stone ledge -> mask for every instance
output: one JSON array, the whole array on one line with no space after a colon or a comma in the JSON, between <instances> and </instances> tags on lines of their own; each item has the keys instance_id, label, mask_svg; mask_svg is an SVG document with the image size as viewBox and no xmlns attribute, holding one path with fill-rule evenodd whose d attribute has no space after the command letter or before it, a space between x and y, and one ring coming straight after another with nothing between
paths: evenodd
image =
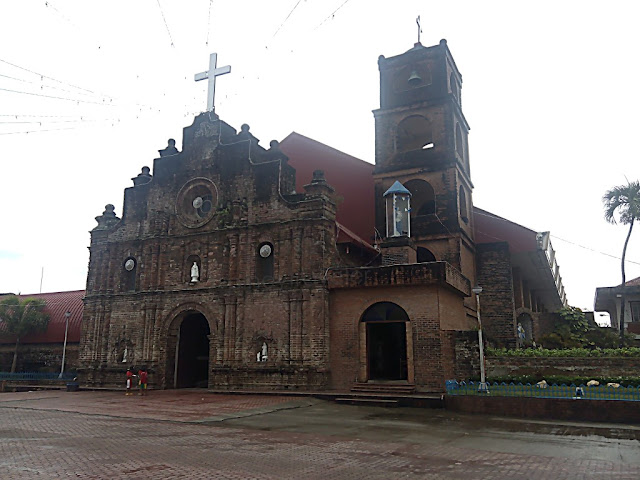
<instances>
[{"instance_id":1,"label":"stone ledge","mask_svg":"<svg viewBox=\"0 0 640 480\"><path fill-rule=\"evenodd\" d=\"M376 267L344 268L330 269L327 273L328 289L362 288L367 287L440 285L455 289L466 296L470 296L470 281L456 269L446 262L431 262L427 263L404 264Z\"/></svg>"}]
</instances>

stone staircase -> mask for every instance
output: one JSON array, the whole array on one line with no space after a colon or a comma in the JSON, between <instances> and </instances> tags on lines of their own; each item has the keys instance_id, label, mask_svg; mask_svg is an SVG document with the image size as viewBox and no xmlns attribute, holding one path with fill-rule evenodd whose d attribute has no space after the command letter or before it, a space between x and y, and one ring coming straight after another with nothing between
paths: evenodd
<instances>
[{"instance_id":1,"label":"stone staircase","mask_svg":"<svg viewBox=\"0 0 640 480\"><path fill-rule=\"evenodd\" d=\"M392 407L400 406L399 397L404 397L408 395L412 395L415 391L415 385L403 383L390 383L356 383L352 388L350 393L344 396L335 399L335 402L344 404L373 406Z\"/></svg>"},{"instance_id":2,"label":"stone staircase","mask_svg":"<svg viewBox=\"0 0 640 480\"><path fill-rule=\"evenodd\" d=\"M363 393L395 396L402 395L411 395L416 391L415 385L404 383L397 383L386 382L382 383L355 383L350 392L357 393Z\"/></svg>"}]
</instances>

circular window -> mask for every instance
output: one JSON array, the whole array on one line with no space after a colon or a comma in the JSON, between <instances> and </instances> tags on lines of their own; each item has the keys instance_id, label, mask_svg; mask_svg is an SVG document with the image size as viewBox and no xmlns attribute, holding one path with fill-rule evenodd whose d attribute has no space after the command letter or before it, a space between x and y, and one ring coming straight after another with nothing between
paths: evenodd
<instances>
[{"instance_id":1,"label":"circular window","mask_svg":"<svg viewBox=\"0 0 640 480\"><path fill-rule=\"evenodd\" d=\"M195 228L204 225L214 216L216 207L218 202L218 195L216 185L208 179L204 178L196 178L186 183L181 189L178 195L176 203L176 212L181 223L190 228Z\"/></svg>"},{"instance_id":2,"label":"circular window","mask_svg":"<svg viewBox=\"0 0 640 480\"><path fill-rule=\"evenodd\" d=\"M272 251L271 245L265 244L261 246L259 250L259 253L262 258L267 258L271 255Z\"/></svg>"}]
</instances>

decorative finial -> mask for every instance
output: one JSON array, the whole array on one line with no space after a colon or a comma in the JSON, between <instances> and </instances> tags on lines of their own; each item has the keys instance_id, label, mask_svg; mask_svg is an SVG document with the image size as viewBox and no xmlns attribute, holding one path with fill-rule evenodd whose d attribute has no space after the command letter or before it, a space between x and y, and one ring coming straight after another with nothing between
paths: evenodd
<instances>
[{"instance_id":1,"label":"decorative finial","mask_svg":"<svg viewBox=\"0 0 640 480\"><path fill-rule=\"evenodd\" d=\"M161 157L163 157L173 155L180 153L175 146L176 143L174 139L170 138L168 141L168 145L165 149L161 150L158 151Z\"/></svg>"},{"instance_id":2,"label":"decorative finial","mask_svg":"<svg viewBox=\"0 0 640 480\"><path fill-rule=\"evenodd\" d=\"M417 43L421 45L421 41L420 36L422 32L421 25L420 15L417 16L416 21L418 29L418 39Z\"/></svg>"}]
</instances>

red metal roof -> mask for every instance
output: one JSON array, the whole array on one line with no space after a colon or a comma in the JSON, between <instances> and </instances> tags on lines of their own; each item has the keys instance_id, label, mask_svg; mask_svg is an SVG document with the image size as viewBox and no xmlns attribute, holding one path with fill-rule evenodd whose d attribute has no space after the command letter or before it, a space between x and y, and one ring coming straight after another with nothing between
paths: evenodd
<instances>
[{"instance_id":1,"label":"red metal roof","mask_svg":"<svg viewBox=\"0 0 640 480\"><path fill-rule=\"evenodd\" d=\"M374 214L374 194L373 165L357 158L297 133L292 131L280 144L281 149L289 158L289 164L296 169L296 191L304 192L303 186L311 182L313 170L323 170L327 181L341 198L338 202L337 216L336 221L346 227L352 232L366 242L371 243L374 238L375 219Z\"/></svg>"},{"instance_id":2,"label":"red metal roof","mask_svg":"<svg viewBox=\"0 0 640 480\"><path fill-rule=\"evenodd\" d=\"M21 339L20 343L28 344L39 343L61 343L64 341L65 321L65 314L68 310L71 314L69 318L68 342L80 342L81 325L83 312L83 304L82 299L85 293L84 290L26 295L20 295L20 299L32 298L44 300L46 304L44 311L50 315L49 323L46 332L30 334ZM15 343L15 337L4 335L0 335L0 343Z\"/></svg>"},{"instance_id":3,"label":"red metal roof","mask_svg":"<svg viewBox=\"0 0 640 480\"><path fill-rule=\"evenodd\" d=\"M638 277L636 278L625 282L626 287L627 286L640 286L640 277Z\"/></svg>"},{"instance_id":4,"label":"red metal roof","mask_svg":"<svg viewBox=\"0 0 640 480\"><path fill-rule=\"evenodd\" d=\"M511 253L529 252L537 250L536 232L520 225L474 206L474 230L475 242L478 244L500 242L508 242Z\"/></svg>"}]
</instances>

